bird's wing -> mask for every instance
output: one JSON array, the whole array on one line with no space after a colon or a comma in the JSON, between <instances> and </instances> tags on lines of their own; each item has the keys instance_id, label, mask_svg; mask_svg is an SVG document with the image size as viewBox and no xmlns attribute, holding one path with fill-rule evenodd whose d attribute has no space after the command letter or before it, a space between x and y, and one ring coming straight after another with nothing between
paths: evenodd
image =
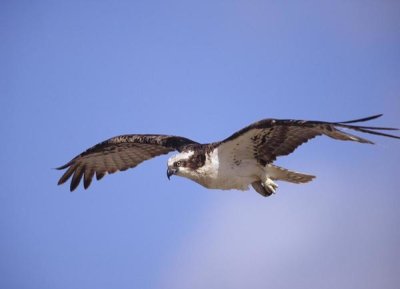
<instances>
[{"instance_id":1,"label":"bird's wing","mask_svg":"<svg viewBox=\"0 0 400 289\"><path fill-rule=\"evenodd\" d=\"M308 121L302 120L290 120L268 119L262 120L252 124L240 130L221 142L215 144L219 152L230 158L233 163L237 163L244 159L256 159L262 164L272 163L277 157L287 155L293 152L298 146L319 135L326 135L332 138L340 140L347 140L373 144L369 140L338 130L341 128L372 134L400 139L400 137L393 135L381 132L386 130L398 130L394 128L361 126L353 125L351 123L363 122L377 118L383 115L376 115L368 117L349 121L339 122Z\"/></svg>"},{"instance_id":2,"label":"bird's wing","mask_svg":"<svg viewBox=\"0 0 400 289\"><path fill-rule=\"evenodd\" d=\"M59 170L68 169L59 180L58 184L64 184L72 175L72 180L70 186L71 191L75 190L83 176L85 190L89 186L95 173L97 180L100 180L104 175L126 170L134 167L144 161L160 155L168 153L175 150L181 151L187 145L198 144L190 139L176 136L160 135L143 135L133 134L131 135L124 135L115 137L102 142L90 148L74 158L66 164L58 168Z\"/></svg>"}]
</instances>

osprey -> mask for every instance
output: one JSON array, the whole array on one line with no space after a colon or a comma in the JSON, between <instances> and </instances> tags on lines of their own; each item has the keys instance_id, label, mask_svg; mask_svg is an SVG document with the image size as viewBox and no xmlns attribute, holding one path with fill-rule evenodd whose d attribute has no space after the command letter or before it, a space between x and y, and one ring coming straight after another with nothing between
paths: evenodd
<instances>
[{"instance_id":1,"label":"osprey","mask_svg":"<svg viewBox=\"0 0 400 289\"><path fill-rule=\"evenodd\" d=\"M272 164L278 157L290 154L300 145L317 136L324 135L337 140L353 141L374 144L369 140L338 130L341 128L388 137L400 139L400 137L381 132L387 130L398 130L393 128L352 125L354 123L363 122L378 118L382 114L349 121L337 122L273 119L265 119L254 123L240 130L222 141L206 144L201 144L187 138L169 135L149 134L137 134L123 135L111 138L92 147L74 158L66 164L58 168L60 170L67 169L59 180L58 185L63 184L72 176L70 187L71 191L75 190L83 177L83 185L85 189L89 187L94 176L99 180L107 174L123 171L136 166L142 162L151 158L174 151L179 153L168 159L167 175L168 179L173 175L185 177L207 188L226 190L234 189L241 190L248 190L250 185L263 196L268 196L275 192L277 188L276 180L299 184L311 181L315 176L288 170Z\"/></svg>"}]
</instances>

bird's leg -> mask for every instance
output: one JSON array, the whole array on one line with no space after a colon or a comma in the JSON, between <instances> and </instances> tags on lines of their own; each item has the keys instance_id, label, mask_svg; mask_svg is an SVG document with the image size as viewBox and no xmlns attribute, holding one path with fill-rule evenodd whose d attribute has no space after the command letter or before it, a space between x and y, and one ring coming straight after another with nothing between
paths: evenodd
<instances>
[{"instance_id":1,"label":"bird's leg","mask_svg":"<svg viewBox=\"0 0 400 289\"><path fill-rule=\"evenodd\" d=\"M278 187L278 185L269 178L267 177L262 184L266 191L270 193L268 194L270 195L274 193L275 193L275 192Z\"/></svg>"},{"instance_id":2,"label":"bird's leg","mask_svg":"<svg viewBox=\"0 0 400 289\"><path fill-rule=\"evenodd\" d=\"M271 195L275 192L278 187L278 185L268 178L267 178L263 181L257 181L252 183L252 186L257 192L266 197Z\"/></svg>"}]
</instances>

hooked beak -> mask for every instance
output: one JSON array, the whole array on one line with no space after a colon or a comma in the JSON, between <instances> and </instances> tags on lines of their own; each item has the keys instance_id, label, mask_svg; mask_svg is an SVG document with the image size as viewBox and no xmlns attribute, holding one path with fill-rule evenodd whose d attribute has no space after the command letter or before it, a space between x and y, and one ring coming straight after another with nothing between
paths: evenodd
<instances>
[{"instance_id":1,"label":"hooked beak","mask_svg":"<svg viewBox=\"0 0 400 289\"><path fill-rule=\"evenodd\" d=\"M167 176L170 181L170 177L175 174L176 174L178 170L176 168L172 168L168 167L167 172Z\"/></svg>"}]
</instances>

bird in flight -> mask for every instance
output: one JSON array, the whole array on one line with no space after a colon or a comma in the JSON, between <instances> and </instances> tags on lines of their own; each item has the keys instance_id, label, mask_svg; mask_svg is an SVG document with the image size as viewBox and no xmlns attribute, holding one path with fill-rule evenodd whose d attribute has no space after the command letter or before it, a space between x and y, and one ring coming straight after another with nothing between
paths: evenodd
<instances>
[{"instance_id":1,"label":"bird in flight","mask_svg":"<svg viewBox=\"0 0 400 289\"><path fill-rule=\"evenodd\" d=\"M339 122L310 121L286 119L265 119L254 123L236 132L224 140L206 144L201 144L184 137L170 135L150 134L133 134L117 136L104 141L88 149L57 169L62 170L67 169L59 180L58 185L64 184L71 176L70 191L75 190L83 177L83 185L85 189L89 187L94 176L99 180L108 174L133 168L146 160L174 151L179 152L168 159L167 170L168 179L173 175L187 178L207 188L226 190L234 189L241 190L248 190L250 185L262 196L269 196L276 191L278 185L273 181L284 181L297 184L310 182L315 176L289 170L272 164L278 157L290 154L300 145L317 136L324 135L337 140L354 141L361 143L374 144L370 141L339 129L355 130L359 132L400 139L400 137L382 131L398 130L393 128L354 125L354 123L369 121L378 118L381 114L354 120Z\"/></svg>"}]
</instances>

